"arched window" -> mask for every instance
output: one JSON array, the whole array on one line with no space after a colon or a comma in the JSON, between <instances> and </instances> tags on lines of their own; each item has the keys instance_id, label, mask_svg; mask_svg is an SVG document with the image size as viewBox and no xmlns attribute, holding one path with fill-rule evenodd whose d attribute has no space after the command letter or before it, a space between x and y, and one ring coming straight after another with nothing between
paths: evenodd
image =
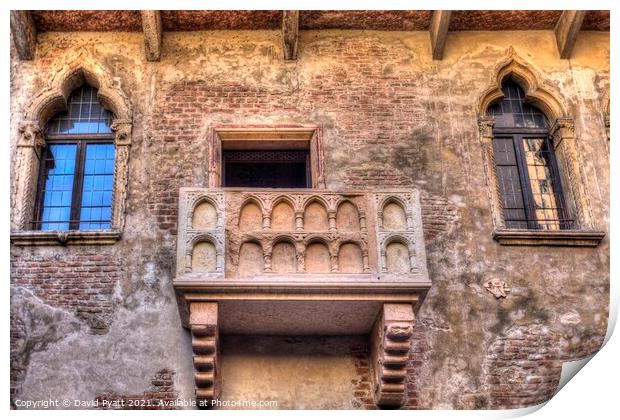
<instances>
[{"instance_id":1,"label":"arched window","mask_svg":"<svg viewBox=\"0 0 620 420\"><path fill-rule=\"evenodd\" d=\"M41 166L34 227L41 230L87 230L110 229L112 216L112 198L114 187L114 167L115 157L114 134L111 128L113 115L98 102L96 89L85 84L74 90L68 98L67 110L57 114L45 126L45 147Z\"/></svg>"},{"instance_id":2,"label":"arched window","mask_svg":"<svg viewBox=\"0 0 620 420\"><path fill-rule=\"evenodd\" d=\"M506 227L514 229L530 229L549 230L572 229L572 221L566 218L566 212L552 143L549 138L549 124L545 115L537 108L525 102L525 92L514 80L508 78L502 84L503 99L489 107L487 113L495 119L493 130L493 150L499 189L502 197L503 213Z\"/></svg>"}]
</instances>

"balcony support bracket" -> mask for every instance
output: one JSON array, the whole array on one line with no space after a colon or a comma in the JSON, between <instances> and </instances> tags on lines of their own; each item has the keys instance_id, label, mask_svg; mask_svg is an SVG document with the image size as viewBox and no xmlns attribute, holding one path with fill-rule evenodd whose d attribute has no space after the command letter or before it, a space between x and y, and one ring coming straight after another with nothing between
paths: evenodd
<instances>
[{"instance_id":1,"label":"balcony support bracket","mask_svg":"<svg viewBox=\"0 0 620 420\"><path fill-rule=\"evenodd\" d=\"M192 302L190 306L190 326L192 337L192 343L194 370L195 384L197 403L199 407L206 408L211 406L211 401L218 399L220 390L219 359L219 354L220 348L219 343L218 302Z\"/></svg>"},{"instance_id":2,"label":"balcony support bracket","mask_svg":"<svg viewBox=\"0 0 620 420\"><path fill-rule=\"evenodd\" d=\"M413 336L414 318L413 305L405 303L384 303L375 323L370 339L372 374L375 402L378 406L395 408L400 407L405 403L406 395L407 364Z\"/></svg>"}]
</instances>

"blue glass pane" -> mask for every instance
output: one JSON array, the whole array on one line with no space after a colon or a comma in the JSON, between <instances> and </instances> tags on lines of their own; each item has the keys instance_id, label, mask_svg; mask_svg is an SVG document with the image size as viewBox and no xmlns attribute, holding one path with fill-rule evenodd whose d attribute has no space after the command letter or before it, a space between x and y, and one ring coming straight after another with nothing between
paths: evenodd
<instances>
[{"instance_id":1,"label":"blue glass pane","mask_svg":"<svg viewBox=\"0 0 620 420\"><path fill-rule=\"evenodd\" d=\"M84 172L80 219L80 229L86 230L93 229L109 229L110 225L114 174L114 167L115 151L113 143L107 143L103 144L88 144L86 147L86 153L84 165Z\"/></svg>"},{"instance_id":2,"label":"blue glass pane","mask_svg":"<svg viewBox=\"0 0 620 420\"><path fill-rule=\"evenodd\" d=\"M102 107L97 98L97 90L90 86L84 85L72 92L68 99L67 110L58 114L47 123L47 134L51 135L66 134L96 134L113 133L110 127L113 116L111 112Z\"/></svg>"},{"instance_id":3,"label":"blue glass pane","mask_svg":"<svg viewBox=\"0 0 620 420\"><path fill-rule=\"evenodd\" d=\"M45 181L43 195L43 202L41 212L41 230L65 230L69 229L69 225L71 208L71 199L73 191L73 186L77 145L73 144L55 144L49 146L46 152L44 169L45 173Z\"/></svg>"}]
</instances>

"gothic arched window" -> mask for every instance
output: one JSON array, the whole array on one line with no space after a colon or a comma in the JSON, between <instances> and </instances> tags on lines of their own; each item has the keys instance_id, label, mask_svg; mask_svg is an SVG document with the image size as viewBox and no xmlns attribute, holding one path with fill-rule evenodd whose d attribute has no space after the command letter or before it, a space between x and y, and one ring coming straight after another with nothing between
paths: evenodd
<instances>
[{"instance_id":1,"label":"gothic arched window","mask_svg":"<svg viewBox=\"0 0 620 420\"><path fill-rule=\"evenodd\" d=\"M71 93L67 102L67 110L57 114L46 124L45 137L46 146L44 150L38 188L38 195L34 224L36 229L45 230L87 230L110 229L112 216L112 198L114 187L114 173L115 157L114 134L111 128L113 114L102 106L97 99L97 89L87 85L82 85Z\"/></svg>"},{"instance_id":2,"label":"gothic arched window","mask_svg":"<svg viewBox=\"0 0 620 420\"><path fill-rule=\"evenodd\" d=\"M513 229L528 229L555 230L572 228L572 221L567 219L557 166L552 143L549 137L549 124L545 115L537 108L525 102L525 92L513 79L507 79L502 84L503 99L489 107L487 113L494 118L493 137L493 150L499 189L502 197L503 215L506 227Z\"/></svg>"}]
</instances>

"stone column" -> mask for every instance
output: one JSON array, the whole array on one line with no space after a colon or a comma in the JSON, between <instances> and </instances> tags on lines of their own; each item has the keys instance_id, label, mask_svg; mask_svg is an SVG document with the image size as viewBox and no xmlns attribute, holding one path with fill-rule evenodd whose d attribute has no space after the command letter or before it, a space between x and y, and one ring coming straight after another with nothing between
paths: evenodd
<instances>
[{"instance_id":1,"label":"stone column","mask_svg":"<svg viewBox=\"0 0 620 420\"><path fill-rule=\"evenodd\" d=\"M303 211L295 211L295 229L298 230L303 230L303 223L304 225L303 216Z\"/></svg>"},{"instance_id":2,"label":"stone column","mask_svg":"<svg viewBox=\"0 0 620 420\"><path fill-rule=\"evenodd\" d=\"M331 231L335 231L337 230L336 221L336 211L332 210L331 209L328 213L329 230Z\"/></svg>"},{"instance_id":3,"label":"stone column","mask_svg":"<svg viewBox=\"0 0 620 420\"><path fill-rule=\"evenodd\" d=\"M42 156L42 152L45 145L41 129L37 121L23 121L19 126L19 139L17 143L14 167L12 172L13 176L12 182L11 199L12 216L11 219L11 230L15 231L22 230L33 230L32 222L34 218L34 212L37 190L37 184Z\"/></svg>"},{"instance_id":4,"label":"stone column","mask_svg":"<svg viewBox=\"0 0 620 420\"><path fill-rule=\"evenodd\" d=\"M113 202L113 210L111 228L117 230L122 231L124 226L124 219L127 191L129 164L129 156L132 139L132 124L131 120L125 119L118 119L113 121L111 127L115 134L115 166L114 179Z\"/></svg>"},{"instance_id":5,"label":"stone column","mask_svg":"<svg viewBox=\"0 0 620 420\"><path fill-rule=\"evenodd\" d=\"M551 129L550 132L560 175L560 180L566 204L569 208L571 217L575 219L577 226L574 228L589 229L593 229L592 218L590 211L589 200L587 190L579 161L574 132L574 121L570 118L558 118Z\"/></svg>"},{"instance_id":6,"label":"stone column","mask_svg":"<svg viewBox=\"0 0 620 420\"><path fill-rule=\"evenodd\" d=\"M487 189L491 206L493 225L495 229L500 229L505 227L505 223L503 217L502 200L495 168L493 145L493 131L494 121L493 117L487 116L481 116L478 120L480 141L483 148L484 169L486 174L487 185Z\"/></svg>"}]
</instances>

